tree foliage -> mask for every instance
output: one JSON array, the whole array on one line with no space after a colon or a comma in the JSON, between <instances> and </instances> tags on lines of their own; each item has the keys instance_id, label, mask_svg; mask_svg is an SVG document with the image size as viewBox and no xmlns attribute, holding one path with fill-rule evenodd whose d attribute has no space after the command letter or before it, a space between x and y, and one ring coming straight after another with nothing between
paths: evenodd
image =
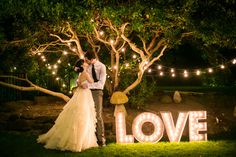
<instances>
[{"instance_id":1,"label":"tree foliage","mask_svg":"<svg viewBox=\"0 0 236 157\"><path fill-rule=\"evenodd\" d=\"M210 0L206 1L194 0L182 0L178 1L172 0L130 0L126 1L122 0L83 0L79 1L75 0L2 0L0 3L0 34L1 50L0 57L5 60L1 64L11 64L7 58L13 58L14 54L10 50L14 46L16 55L25 56L20 50L24 50L31 57L40 52L46 53L50 60L57 60L66 48L70 54L72 59L67 59L73 62L87 50L95 52L101 60L105 62L108 67L108 73L110 77L107 87L111 93L115 90L123 90L127 92L140 83L144 72L142 69L152 65L154 61L159 60L163 53L179 46L185 40L193 41L198 43L202 50L208 50L213 47L218 48L225 47L235 49L236 31L236 25L235 0ZM127 88L122 85L120 79L126 74L128 70L134 70L137 75L136 84L131 88ZM212 50L211 53L205 53L210 62L214 64L212 57L217 51ZM67 45L72 39L78 51L73 52L72 48ZM132 61L132 56L135 52L140 57L139 62ZM71 72L71 69L64 66L64 71L60 73L65 76L65 71ZM114 39L116 43L115 47L109 43L109 39ZM32 65L38 64L34 59L28 58ZM106 34L106 38L99 35L101 29ZM23 69L28 72L30 68L26 65ZM127 48L125 53L120 52L122 48ZM130 64L129 68L124 67L126 63ZM21 65L21 59L19 59L18 64ZM150 64L146 65L146 59ZM118 69L111 69L115 66Z\"/></svg>"}]
</instances>

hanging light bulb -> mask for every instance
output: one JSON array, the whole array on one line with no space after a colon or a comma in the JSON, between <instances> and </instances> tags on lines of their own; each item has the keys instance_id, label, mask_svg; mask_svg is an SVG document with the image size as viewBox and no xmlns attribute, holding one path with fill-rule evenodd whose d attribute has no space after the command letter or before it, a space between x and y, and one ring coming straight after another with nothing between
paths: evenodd
<instances>
[{"instance_id":1,"label":"hanging light bulb","mask_svg":"<svg viewBox=\"0 0 236 157\"><path fill-rule=\"evenodd\" d=\"M101 36L105 35L104 34L104 31L100 31L99 34Z\"/></svg>"},{"instance_id":2,"label":"hanging light bulb","mask_svg":"<svg viewBox=\"0 0 236 157\"><path fill-rule=\"evenodd\" d=\"M63 54L66 55L69 53L67 51L63 51Z\"/></svg>"},{"instance_id":3,"label":"hanging light bulb","mask_svg":"<svg viewBox=\"0 0 236 157\"><path fill-rule=\"evenodd\" d=\"M175 71L172 67L170 71L172 72L170 73L172 73L176 72Z\"/></svg>"},{"instance_id":4,"label":"hanging light bulb","mask_svg":"<svg viewBox=\"0 0 236 157\"><path fill-rule=\"evenodd\" d=\"M152 71L152 69L148 69L148 72L151 73Z\"/></svg>"},{"instance_id":5,"label":"hanging light bulb","mask_svg":"<svg viewBox=\"0 0 236 157\"><path fill-rule=\"evenodd\" d=\"M226 67L223 65L221 65L220 68L223 69Z\"/></svg>"},{"instance_id":6,"label":"hanging light bulb","mask_svg":"<svg viewBox=\"0 0 236 157\"><path fill-rule=\"evenodd\" d=\"M53 67L55 69L59 68L58 67L56 63Z\"/></svg>"},{"instance_id":7,"label":"hanging light bulb","mask_svg":"<svg viewBox=\"0 0 236 157\"><path fill-rule=\"evenodd\" d=\"M165 75L164 74L162 71L158 74L161 76Z\"/></svg>"},{"instance_id":8,"label":"hanging light bulb","mask_svg":"<svg viewBox=\"0 0 236 157\"><path fill-rule=\"evenodd\" d=\"M113 44L114 44L114 40L112 39L110 39L110 43Z\"/></svg>"},{"instance_id":9,"label":"hanging light bulb","mask_svg":"<svg viewBox=\"0 0 236 157\"><path fill-rule=\"evenodd\" d=\"M208 72L211 73L213 72L213 69L212 68L208 68Z\"/></svg>"},{"instance_id":10,"label":"hanging light bulb","mask_svg":"<svg viewBox=\"0 0 236 157\"><path fill-rule=\"evenodd\" d=\"M175 77L175 73L172 73L171 76L174 77Z\"/></svg>"},{"instance_id":11,"label":"hanging light bulb","mask_svg":"<svg viewBox=\"0 0 236 157\"><path fill-rule=\"evenodd\" d=\"M236 59L233 59L232 64L236 64Z\"/></svg>"},{"instance_id":12,"label":"hanging light bulb","mask_svg":"<svg viewBox=\"0 0 236 157\"><path fill-rule=\"evenodd\" d=\"M72 51L76 52L76 48L72 48Z\"/></svg>"},{"instance_id":13,"label":"hanging light bulb","mask_svg":"<svg viewBox=\"0 0 236 157\"><path fill-rule=\"evenodd\" d=\"M124 52L125 52L125 48L122 48L121 51Z\"/></svg>"},{"instance_id":14,"label":"hanging light bulb","mask_svg":"<svg viewBox=\"0 0 236 157\"><path fill-rule=\"evenodd\" d=\"M184 77L188 77L188 73L187 70L184 70Z\"/></svg>"},{"instance_id":15,"label":"hanging light bulb","mask_svg":"<svg viewBox=\"0 0 236 157\"><path fill-rule=\"evenodd\" d=\"M135 54L132 56L134 60L135 58L136 60L137 56Z\"/></svg>"},{"instance_id":16,"label":"hanging light bulb","mask_svg":"<svg viewBox=\"0 0 236 157\"><path fill-rule=\"evenodd\" d=\"M157 68L159 69L157 70L159 70L163 69L162 68L161 64L160 66L159 64Z\"/></svg>"},{"instance_id":17,"label":"hanging light bulb","mask_svg":"<svg viewBox=\"0 0 236 157\"><path fill-rule=\"evenodd\" d=\"M199 76L201 73L200 69L199 71L198 69L196 72L196 76L197 74Z\"/></svg>"}]
</instances>

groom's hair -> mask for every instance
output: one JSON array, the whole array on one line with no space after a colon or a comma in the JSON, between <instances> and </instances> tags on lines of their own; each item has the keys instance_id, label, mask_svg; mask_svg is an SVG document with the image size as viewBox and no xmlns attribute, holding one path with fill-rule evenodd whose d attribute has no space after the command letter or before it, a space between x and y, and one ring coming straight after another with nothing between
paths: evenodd
<instances>
[{"instance_id":1,"label":"groom's hair","mask_svg":"<svg viewBox=\"0 0 236 157\"><path fill-rule=\"evenodd\" d=\"M85 56L88 60L95 59L96 59L96 57L94 53L92 52L87 52L85 55Z\"/></svg>"}]
</instances>

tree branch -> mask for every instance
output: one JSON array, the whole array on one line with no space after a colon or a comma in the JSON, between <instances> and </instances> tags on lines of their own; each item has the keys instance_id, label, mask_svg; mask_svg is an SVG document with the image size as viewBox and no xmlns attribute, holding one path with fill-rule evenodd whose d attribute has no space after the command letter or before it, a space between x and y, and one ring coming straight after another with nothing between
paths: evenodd
<instances>
[{"instance_id":1,"label":"tree branch","mask_svg":"<svg viewBox=\"0 0 236 157\"><path fill-rule=\"evenodd\" d=\"M19 78L14 76L10 76L4 75L2 76L0 76L2 78L13 78L19 80L28 82L31 86L28 87L20 86L8 83L1 81L0 80L0 85L5 86L7 87L16 89L22 91L39 91L53 96L58 97L62 99L66 102L67 102L71 99L69 97L61 93L52 91L38 86L34 84L26 78Z\"/></svg>"}]
</instances>

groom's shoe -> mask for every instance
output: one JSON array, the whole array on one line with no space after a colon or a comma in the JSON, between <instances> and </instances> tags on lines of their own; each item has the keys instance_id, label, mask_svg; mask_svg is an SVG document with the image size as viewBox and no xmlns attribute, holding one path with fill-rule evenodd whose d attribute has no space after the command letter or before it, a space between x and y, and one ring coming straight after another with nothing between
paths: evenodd
<instances>
[{"instance_id":1,"label":"groom's shoe","mask_svg":"<svg viewBox=\"0 0 236 157\"><path fill-rule=\"evenodd\" d=\"M97 142L100 147L105 147L106 146L105 142L99 141Z\"/></svg>"}]
</instances>

